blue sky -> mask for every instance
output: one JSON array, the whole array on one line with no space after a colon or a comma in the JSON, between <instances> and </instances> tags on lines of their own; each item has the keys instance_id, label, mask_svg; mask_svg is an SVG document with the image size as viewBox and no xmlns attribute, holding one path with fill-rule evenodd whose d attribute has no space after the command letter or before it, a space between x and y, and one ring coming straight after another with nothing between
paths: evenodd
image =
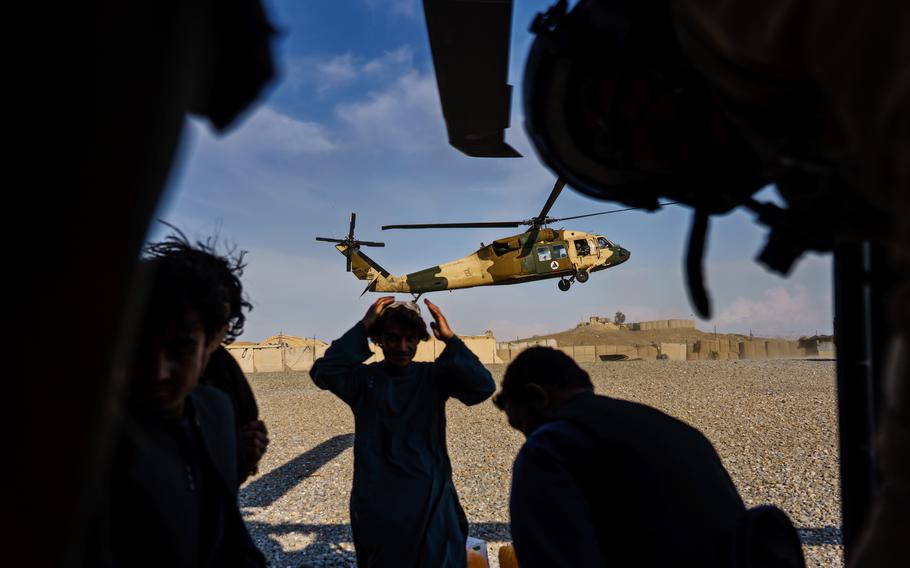
<instances>
[{"instance_id":1,"label":"blue sky","mask_svg":"<svg viewBox=\"0 0 910 568\"><path fill-rule=\"evenodd\" d=\"M197 238L215 234L249 252L245 286L254 305L243 340L258 340L278 332L332 340L360 318L376 295L358 296L365 284L344 271L344 259L329 245L313 241L316 235L342 237L351 211L358 213L357 237L388 244L368 253L392 273L403 274L465 256L482 243L510 234L509 230L379 231L380 224L527 219L538 212L553 185L554 176L538 163L522 129L520 78L531 37L525 30L534 13L545 9L550 2L518 0L514 17L510 75L515 89L512 124L506 139L525 156L516 160L469 159L447 145L420 3L416 0L349 0L342 2L266 0L267 11L282 33L273 46L281 75L258 105L228 134L216 137L203 121L188 122L180 159L157 215ZM669 207L657 213L632 212L573 221L566 227L605 234L632 252L631 260L563 293L551 281L432 294L458 333L475 334L491 329L502 339L569 328L591 315L611 315L619 309L631 320L692 317L684 286L683 259L690 212L682 207ZM714 299L714 320L697 324L703 329L789 336L832 330L830 256L806 256L787 280L767 272L753 261L766 233L746 212L736 212L714 221L707 256L707 280ZM564 217L609 209L616 204L595 201L567 189L550 214ZM152 227L151 238L163 236L161 227Z\"/></svg>"}]
</instances>

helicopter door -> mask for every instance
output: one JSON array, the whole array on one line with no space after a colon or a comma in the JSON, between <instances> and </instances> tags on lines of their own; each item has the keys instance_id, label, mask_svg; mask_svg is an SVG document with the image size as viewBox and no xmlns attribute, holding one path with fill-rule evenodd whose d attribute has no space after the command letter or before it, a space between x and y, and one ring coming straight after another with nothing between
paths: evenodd
<instances>
[{"instance_id":1,"label":"helicopter door","mask_svg":"<svg viewBox=\"0 0 910 568\"><path fill-rule=\"evenodd\" d=\"M587 256L591 254L591 249L590 244L587 239L578 239L573 242L576 252L576 256L581 257Z\"/></svg>"},{"instance_id":2,"label":"helicopter door","mask_svg":"<svg viewBox=\"0 0 910 568\"><path fill-rule=\"evenodd\" d=\"M570 262L568 258L568 254L565 244L558 244L542 245L535 248L536 261L536 272L539 274L545 274L570 268Z\"/></svg>"}]
</instances>

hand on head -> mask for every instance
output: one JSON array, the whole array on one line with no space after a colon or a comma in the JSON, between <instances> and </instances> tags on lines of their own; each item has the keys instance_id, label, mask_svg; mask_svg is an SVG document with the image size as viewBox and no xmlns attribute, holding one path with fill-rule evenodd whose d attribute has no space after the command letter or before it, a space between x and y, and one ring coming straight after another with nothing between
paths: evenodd
<instances>
[{"instance_id":1,"label":"hand on head","mask_svg":"<svg viewBox=\"0 0 910 568\"><path fill-rule=\"evenodd\" d=\"M430 323L431 328L436 338L444 342L449 340L455 335L449 326L447 320L438 307L427 299L425 299L424 302L434 319L434 321Z\"/></svg>"},{"instance_id":2,"label":"hand on head","mask_svg":"<svg viewBox=\"0 0 910 568\"><path fill-rule=\"evenodd\" d=\"M362 320L362 322L368 332L370 332L378 320L384 308L395 301L394 297L390 296L383 296L376 300L370 307Z\"/></svg>"},{"instance_id":3,"label":"hand on head","mask_svg":"<svg viewBox=\"0 0 910 568\"><path fill-rule=\"evenodd\" d=\"M455 335L438 306L429 301L429 299L424 299L425 304L433 317L434 321L429 324L436 338L442 341L447 341ZM384 309L395 301L394 297L390 296L385 296L376 300L370 307L362 320L363 324L369 333L378 320Z\"/></svg>"}]
</instances>

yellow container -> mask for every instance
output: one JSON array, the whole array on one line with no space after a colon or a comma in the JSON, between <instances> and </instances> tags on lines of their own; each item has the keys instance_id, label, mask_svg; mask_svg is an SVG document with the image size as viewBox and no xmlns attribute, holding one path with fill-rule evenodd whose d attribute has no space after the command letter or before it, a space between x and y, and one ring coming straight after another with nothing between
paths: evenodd
<instances>
[{"instance_id":1,"label":"yellow container","mask_svg":"<svg viewBox=\"0 0 910 568\"><path fill-rule=\"evenodd\" d=\"M467 549L467 568L488 568L488 564L486 558L480 553L470 549Z\"/></svg>"},{"instance_id":2,"label":"yellow container","mask_svg":"<svg viewBox=\"0 0 910 568\"><path fill-rule=\"evenodd\" d=\"M514 548L509 543L499 548L498 555L499 563L501 568L519 568L519 566Z\"/></svg>"}]
</instances>

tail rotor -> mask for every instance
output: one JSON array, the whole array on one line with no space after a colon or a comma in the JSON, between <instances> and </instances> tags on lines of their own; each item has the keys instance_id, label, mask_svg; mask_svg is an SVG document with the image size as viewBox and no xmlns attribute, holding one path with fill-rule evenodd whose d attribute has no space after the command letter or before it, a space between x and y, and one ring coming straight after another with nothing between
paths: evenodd
<instances>
[{"instance_id":1,"label":"tail rotor","mask_svg":"<svg viewBox=\"0 0 910 568\"><path fill-rule=\"evenodd\" d=\"M346 259L346 271L351 273L352 267L352 260L354 252L359 250L360 246L377 247L384 247L386 243L369 241L361 241L354 238L354 234L356 221L356 213L352 212L349 227L349 233L345 239L338 239L323 237L316 237L317 241L329 242L339 244L343 244L346 248L344 252Z\"/></svg>"}]
</instances>

